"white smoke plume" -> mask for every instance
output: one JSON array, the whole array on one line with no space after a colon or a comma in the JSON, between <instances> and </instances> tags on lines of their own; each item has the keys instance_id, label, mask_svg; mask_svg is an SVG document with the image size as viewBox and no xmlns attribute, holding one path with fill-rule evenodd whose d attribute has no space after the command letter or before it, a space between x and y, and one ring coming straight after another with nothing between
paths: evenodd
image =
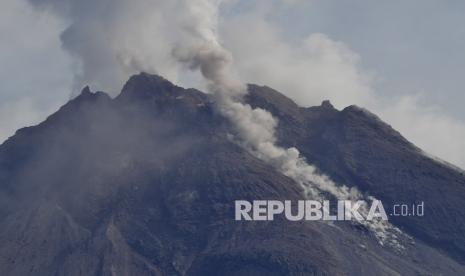
<instances>
[{"instance_id":1,"label":"white smoke plume","mask_svg":"<svg viewBox=\"0 0 465 276\"><path fill-rule=\"evenodd\" d=\"M204 77L208 82L209 89L216 97L219 111L230 119L237 129L240 137L240 143L254 155L275 167L287 176L293 179L304 188L305 196L313 198L321 198L321 192L329 193L340 200L360 200L364 197L355 189L337 185L326 176L317 174L316 168L308 164L300 155L299 151L294 147L286 149L276 145L275 130L277 122L268 111L258 108L253 108L249 105L241 102L237 97L246 93L246 89L233 72L231 53L222 47L218 39L218 1L200 0L198 1L186 1L186 8L190 13L184 27L188 32L189 39L174 49L173 54L180 61L187 64L192 69L199 69ZM386 222L379 220L360 222L373 231L381 243L388 242L397 247L401 245L397 242L396 235L401 231ZM360 210L364 215L368 214L368 205L365 201ZM368 197L373 201L373 197Z\"/></svg>"},{"instance_id":2,"label":"white smoke plume","mask_svg":"<svg viewBox=\"0 0 465 276\"><path fill-rule=\"evenodd\" d=\"M62 33L60 37L63 49L69 53L75 60L74 92L87 85L116 95L129 76L143 71L160 74L170 79L177 80L177 65L170 55L172 44L179 30L173 28L177 16L176 9L179 1L135 0L130 1L122 0L28 0L33 6L42 11L53 13L63 20L68 26Z\"/></svg>"},{"instance_id":3,"label":"white smoke plume","mask_svg":"<svg viewBox=\"0 0 465 276\"><path fill-rule=\"evenodd\" d=\"M159 1L139 0L131 1L117 0L113 1L101 0L97 1L83 0L79 1L39 0L28 0L36 6L49 9L70 21L70 25L62 34L63 47L81 61L81 68L76 77L77 86L85 82L105 88L115 89L114 84L125 79L128 74L139 71L158 72L173 77L178 69L177 64L186 65L193 70L199 70L206 81L209 91L215 96L218 110L231 121L237 130L239 143L258 158L272 165L284 174L293 179L303 187L307 197L320 198L322 193L329 193L341 200L358 200L364 198L357 190L337 185L327 177L316 173L316 168L306 163L296 148L283 148L276 145L275 129L278 122L265 110L242 103L240 97L246 93L246 87L234 73L232 55L221 44L218 37L218 14L221 1L215 0L193 0ZM394 228L386 222L378 221L364 224L376 233L382 243L387 237L387 230ZM368 209L364 205L362 212L368 213Z\"/></svg>"}]
</instances>

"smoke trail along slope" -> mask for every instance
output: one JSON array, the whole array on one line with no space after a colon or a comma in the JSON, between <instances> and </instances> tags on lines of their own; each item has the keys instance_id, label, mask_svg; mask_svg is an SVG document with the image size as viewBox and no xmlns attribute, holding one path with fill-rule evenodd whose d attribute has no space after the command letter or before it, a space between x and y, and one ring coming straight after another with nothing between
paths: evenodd
<instances>
[{"instance_id":1,"label":"smoke trail along slope","mask_svg":"<svg viewBox=\"0 0 465 276\"><path fill-rule=\"evenodd\" d=\"M170 71L174 66L166 61L166 56L170 56L180 63L186 65L192 70L199 70L207 82L208 89L215 96L218 110L229 119L236 127L241 145L260 159L271 164L283 173L293 179L304 188L306 197L321 198L321 192L328 192L341 200L358 200L363 198L356 189L350 189L345 186L338 186L327 177L316 174L314 167L306 163L296 148L284 148L276 146L275 130L277 123L270 113L263 109L255 108L241 102L240 97L246 93L246 87L237 77L232 67L232 54L222 47L218 39L218 14L221 0L198 0L158 1L138 0L130 3L120 0L110 3L104 0L94 1L84 1L28 0L37 7L49 8L54 12L70 21L70 25L61 36L63 47L80 60L83 70L76 75L77 82L99 83L112 87L116 80L125 79L125 74L140 71ZM394 229L389 223L380 221L363 223L374 232L382 243L387 239L387 229ZM368 213L365 203L361 212ZM168 26L171 28L171 32L162 31ZM161 45L175 45L170 49ZM148 29L148 32L141 32L140 29ZM134 14L138 15L134 23ZM151 41L147 42L148 33ZM156 43L161 40L167 43Z\"/></svg>"},{"instance_id":2,"label":"smoke trail along slope","mask_svg":"<svg viewBox=\"0 0 465 276\"><path fill-rule=\"evenodd\" d=\"M339 187L326 176L321 176L315 173L315 168L306 163L296 148L290 148L286 149L276 146L275 129L277 123L270 113L260 108L253 108L249 105L240 102L236 97L244 94L246 89L233 73L231 54L221 46L218 40L217 29L219 2L205 1L188 1L186 9L191 11L191 20L188 20L189 25L184 26L190 38L189 42L176 47L173 51L173 55L181 62L186 63L192 69L199 69L208 82L209 89L216 97L219 110L232 121L239 133L241 144L259 158L273 165L286 175L292 178L304 188L306 195L315 198L320 198L320 191L329 192L337 198L343 200L359 200L364 197L355 189L350 189L345 186ZM381 243L389 240L394 246L399 247L396 237L396 233L401 233L398 229L386 222L380 220L360 222L373 231ZM368 211L368 204L364 201L360 211L366 215ZM209 20L204 19L210 16Z\"/></svg>"},{"instance_id":3,"label":"smoke trail along slope","mask_svg":"<svg viewBox=\"0 0 465 276\"><path fill-rule=\"evenodd\" d=\"M192 69L199 69L208 82L210 91L216 96L220 111L230 119L236 126L243 144L259 158L271 163L292 178L305 185L308 190L314 197L318 194L309 184L314 183L319 190L330 192L339 198L346 199L354 196L355 190L350 193L347 187L338 187L326 177L315 174L315 168L307 164L300 156L299 151L295 148L286 149L276 146L275 129L277 123L270 113L260 108L253 108L249 105L240 102L237 97L246 93L246 88L233 73L232 66L232 58L230 53L222 47L218 40L217 28L219 1L200 0L196 1L185 1L186 10L190 11L190 20L185 21L188 25L183 26L188 37L184 43L174 48L173 54L180 62L185 63Z\"/></svg>"}]
</instances>

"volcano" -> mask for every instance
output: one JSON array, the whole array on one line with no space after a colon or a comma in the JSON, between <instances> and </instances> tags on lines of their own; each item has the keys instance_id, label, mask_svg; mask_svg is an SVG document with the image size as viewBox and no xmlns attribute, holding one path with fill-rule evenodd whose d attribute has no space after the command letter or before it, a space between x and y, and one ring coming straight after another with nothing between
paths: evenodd
<instances>
[{"instance_id":1,"label":"volcano","mask_svg":"<svg viewBox=\"0 0 465 276\"><path fill-rule=\"evenodd\" d=\"M303 191L297 183L243 149L232 137L235 131L229 121L216 111L211 96L198 90L179 87L159 76L142 73L130 78L117 97L112 98L103 92L91 92L88 87L39 125L21 129L0 146L0 271L2 275L344 275L465 275L465 176L462 170L430 157L369 111L354 105L337 111L328 100L315 107L302 108L282 94L266 86L248 85L249 92L242 100L252 106L268 110L279 122L276 133L279 146L298 148L307 161L336 182L353 187L382 201L388 214L392 214L394 205L424 203L424 216L390 216L388 220L406 235L399 248L380 243L372 233L362 226L351 222L289 221L279 217L272 221L235 221L234 202L238 200L301 200Z\"/></svg>"}]
</instances>

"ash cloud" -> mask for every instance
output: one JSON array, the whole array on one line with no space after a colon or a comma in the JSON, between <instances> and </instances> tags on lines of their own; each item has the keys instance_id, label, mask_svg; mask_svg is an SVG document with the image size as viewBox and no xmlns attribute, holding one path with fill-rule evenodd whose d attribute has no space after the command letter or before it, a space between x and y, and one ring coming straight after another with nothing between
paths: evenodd
<instances>
[{"instance_id":1,"label":"ash cloud","mask_svg":"<svg viewBox=\"0 0 465 276\"><path fill-rule=\"evenodd\" d=\"M172 79L177 79L176 65L170 56L170 50L177 30L171 28L176 18L176 4L172 1L158 1L138 0L132 1L118 0L112 1L100 0L96 1L86 0L79 1L29 0L32 5L42 11L54 13L69 24L60 36L63 48L74 58L75 64L74 93L78 92L84 85L90 85L95 89L107 91L114 95L118 93L128 76L143 71L161 74Z\"/></svg>"}]
</instances>

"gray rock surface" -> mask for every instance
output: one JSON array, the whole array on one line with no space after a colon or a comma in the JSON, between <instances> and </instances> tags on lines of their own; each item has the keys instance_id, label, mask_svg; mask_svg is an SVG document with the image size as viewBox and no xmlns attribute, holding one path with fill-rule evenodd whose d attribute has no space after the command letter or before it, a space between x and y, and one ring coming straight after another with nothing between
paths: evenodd
<instances>
[{"instance_id":1,"label":"gray rock surface","mask_svg":"<svg viewBox=\"0 0 465 276\"><path fill-rule=\"evenodd\" d=\"M328 101L317 107L302 108L281 94L267 87L249 86L250 93L245 100L254 106L265 108L279 118L278 135L280 145L298 147L308 160L339 183L354 186L383 200L387 206L396 203L425 201L425 217L392 218L392 222L413 238L401 251L382 245L364 228L350 223L291 222L281 219L265 222L238 222L234 220L234 201L238 199L253 200L257 199L294 200L301 199L301 189L293 181L251 155L227 138L233 130L226 119L217 114L208 96L199 91L175 86L161 77L142 73L131 78L118 98L112 99L102 92L92 93L87 89L38 126L21 129L0 147L0 275L357 275L465 275L464 223L465 215L465 179L463 173L425 156L397 132L365 110L352 106L338 112Z\"/></svg>"}]
</instances>

